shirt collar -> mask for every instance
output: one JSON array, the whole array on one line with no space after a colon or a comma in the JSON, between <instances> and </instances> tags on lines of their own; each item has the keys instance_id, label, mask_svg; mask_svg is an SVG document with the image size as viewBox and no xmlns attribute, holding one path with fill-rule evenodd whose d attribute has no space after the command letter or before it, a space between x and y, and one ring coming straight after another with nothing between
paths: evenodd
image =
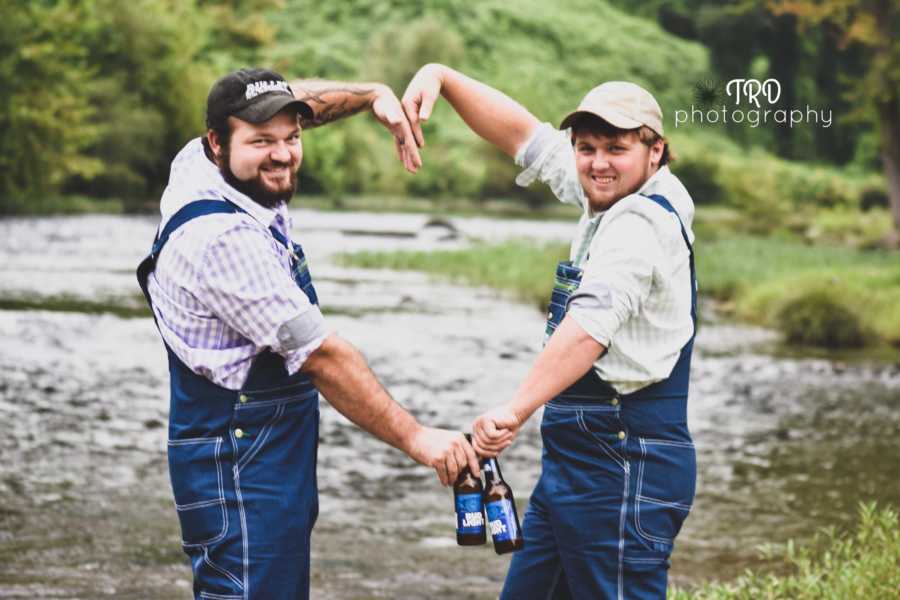
<instances>
[{"instance_id":1,"label":"shirt collar","mask_svg":"<svg viewBox=\"0 0 900 600\"><path fill-rule=\"evenodd\" d=\"M668 165L664 165L659 168L651 177L646 180L636 193L641 194L649 193L651 189L661 185L664 179L669 176L670 172Z\"/></svg>"}]
</instances>

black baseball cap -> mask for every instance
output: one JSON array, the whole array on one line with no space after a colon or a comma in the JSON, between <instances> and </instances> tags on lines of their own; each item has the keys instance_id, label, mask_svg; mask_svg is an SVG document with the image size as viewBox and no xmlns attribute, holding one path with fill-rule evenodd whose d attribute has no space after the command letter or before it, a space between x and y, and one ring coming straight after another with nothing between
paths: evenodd
<instances>
[{"instance_id":1,"label":"black baseball cap","mask_svg":"<svg viewBox=\"0 0 900 600\"><path fill-rule=\"evenodd\" d=\"M296 99L286 80L279 74L270 70L258 68L249 68L232 72L218 80L212 87L208 95L206 119L207 127L211 129L218 129L225 125L228 117L232 116L251 123L261 123L270 119L285 107L294 106L302 117L311 119L315 116L312 108L305 102Z\"/></svg>"}]
</instances>

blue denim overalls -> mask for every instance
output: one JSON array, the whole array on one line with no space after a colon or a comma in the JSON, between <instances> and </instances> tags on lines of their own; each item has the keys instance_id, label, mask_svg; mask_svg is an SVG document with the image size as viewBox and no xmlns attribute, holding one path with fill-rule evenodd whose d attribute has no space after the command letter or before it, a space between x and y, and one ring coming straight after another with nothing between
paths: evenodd
<instances>
[{"instance_id":1,"label":"blue denim overalls","mask_svg":"<svg viewBox=\"0 0 900 600\"><path fill-rule=\"evenodd\" d=\"M274 598L295 600L309 598L310 534L318 513L316 470L319 414L318 392L308 377L299 373L288 376L283 358L267 349L255 357L248 377L240 392L224 388L191 371L167 346L171 381L168 454L170 476L181 527L183 548L192 562L195 598L226 600ZM190 203L177 212L158 235L151 252L138 268L138 279L148 301L147 278L156 266L156 259L172 232L190 220L207 214L243 212L229 201L201 200ZM300 245L292 245L292 276L313 304L318 302ZM286 247L288 242L278 231L270 228L274 237Z\"/></svg>"},{"instance_id":2,"label":"blue denim overalls","mask_svg":"<svg viewBox=\"0 0 900 600\"><path fill-rule=\"evenodd\" d=\"M541 426L543 443L542 470L524 519L525 548L514 555L501 596L502 600L612 600L664 600L666 593L668 561L675 538L693 502L696 473L695 451L687 426L688 380L694 335L690 336L668 378L630 394L618 394L611 385L601 380L594 369L546 405ZM581 281L582 270L568 261L559 264L548 322L548 334L553 332L564 317L569 299ZM693 252L683 224L680 231L689 249L692 292L691 316L696 330L696 285ZM657 195L647 197L677 216L667 199Z\"/></svg>"}]
</instances>

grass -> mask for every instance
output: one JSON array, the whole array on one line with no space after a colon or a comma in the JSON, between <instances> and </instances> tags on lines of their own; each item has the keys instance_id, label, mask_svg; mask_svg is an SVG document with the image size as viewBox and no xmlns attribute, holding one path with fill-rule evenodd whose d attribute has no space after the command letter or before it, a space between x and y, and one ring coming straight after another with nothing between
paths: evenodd
<instances>
[{"instance_id":1,"label":"grass","mask_svg":"<svg viewBox=\"0 0 900 600\"><path fill-rule=\"evenodd\" d=\"M557 261L566 258L568 249L558 244L536 245L520 240L512 240L497 244L479 242L467 249L428 252L416 251L372 252L368 251L338 255L337 260L340 264L365 268L383 268L397 270L415 270L449 278L450 280L471 285L492 287L510 293L512 297L534 305L543 311L547 304Z\"/></svg>"},{"instance_id":2,"label":"grass","mask_svg":"<svg viewBox=\"0 0 900 600\"><path fill-rule=\"evenodd\" d=\"M697 267L701 293L719 301L724 312L745 321L781 329L791 339L814 346L834 346L834 318L853 318L859 335L845 337L856 345L871 345L885 342L900 346L900 262L894 254L884 251L867 251L831 246L811 246L795 239L735 235L731 237L697 241ZM513 297L545 309L553 283L552 276L556 262L566 257L568 249L564 244L535 245L525 240L511 240L495 245L478 243L467 249L431 252L365 252L343 255L339 259L342 264L361 267L422 271L470 285L485 285L509 292ZM807 310L815 301L823 305L814 315L825 314L824 319L812 319L819 329L812 331L809 319L794 318L797 305ZM795 336L795 328L802 329L803 336Z\"/></svg>"},{"instance_id":3,"label":"grass","mask_svg":"<svg viewBox=\"0 0 900 600\"><path fill-rule=\"evenodd\" d=\"M672 600L888 600L900 598L900 524L897 513L891 508L878 509L874 504L861 505L857 530L848 534L839 534L833 529L825 531L811 544L799 547L790 542L780 549L774 546L763 549L763 557L789 566L790 572L780 575L748 571L731 583L709 583L692 590L676 590L668 596Z\"/></svg>"},{"instance_id":4,"label":"grass","mask_svg":"<svg viewBox=\"0 0 900 600\"><path fill-rule=\"evenodd\" d=\"M151 312L144 302L143 296L136 296L128 302L113 299L101 301L90 300L64 294L60 295L37 297L10 297L0 298L0 310L18 311L39 310L55 312L71 312L87 314L112 314L124 318L152 317Z\"/></svg>"}]
</instances>

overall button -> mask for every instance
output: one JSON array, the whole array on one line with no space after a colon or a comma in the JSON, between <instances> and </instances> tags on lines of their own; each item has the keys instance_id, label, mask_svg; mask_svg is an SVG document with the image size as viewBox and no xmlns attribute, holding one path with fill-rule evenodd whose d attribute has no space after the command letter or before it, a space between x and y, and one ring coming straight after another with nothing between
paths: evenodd
<instances>
[{"instance_id":1,"label":"overall button","mask_svg":"<svg viewBox=\"0 0 900 600\"><path fill-rule=\"evenodd\" d=\"M245 403L249 400L248 399L247 395L243 394L240 394L238 398L240 403Z\"/></svg>"},{"instance_id":2,"label":"overall button","mask_svg":"<svg viewBox=\"0 0 900 600\"><path fill-rule=\"evenodd\" d=\"M619 399L617 398L613 398L612 400L611 398L610 404L613 406L617 406L619 403Z\"/></svg>"},{"instance_id":3,"label":"overall button","mask_svg":"<svg viewBox=\"0 0 900 600\"><path fill-rule=\"evenodd\" d=\"M624 440L626 436L626 433L623 431L619 431L618 433L618 437L620 440Z\"/></svg>"},{"instance_id":4,"label":"overall button","mask_svg":"<svg viewBox=\"0 0 900 600\"><path fill-rule=\"evenodd\" d=\"M234 430L234 433L235 437L240 439L241 438L244 436L244 433L242 429L238 428Z\"/></svg>"}]
</instances>

